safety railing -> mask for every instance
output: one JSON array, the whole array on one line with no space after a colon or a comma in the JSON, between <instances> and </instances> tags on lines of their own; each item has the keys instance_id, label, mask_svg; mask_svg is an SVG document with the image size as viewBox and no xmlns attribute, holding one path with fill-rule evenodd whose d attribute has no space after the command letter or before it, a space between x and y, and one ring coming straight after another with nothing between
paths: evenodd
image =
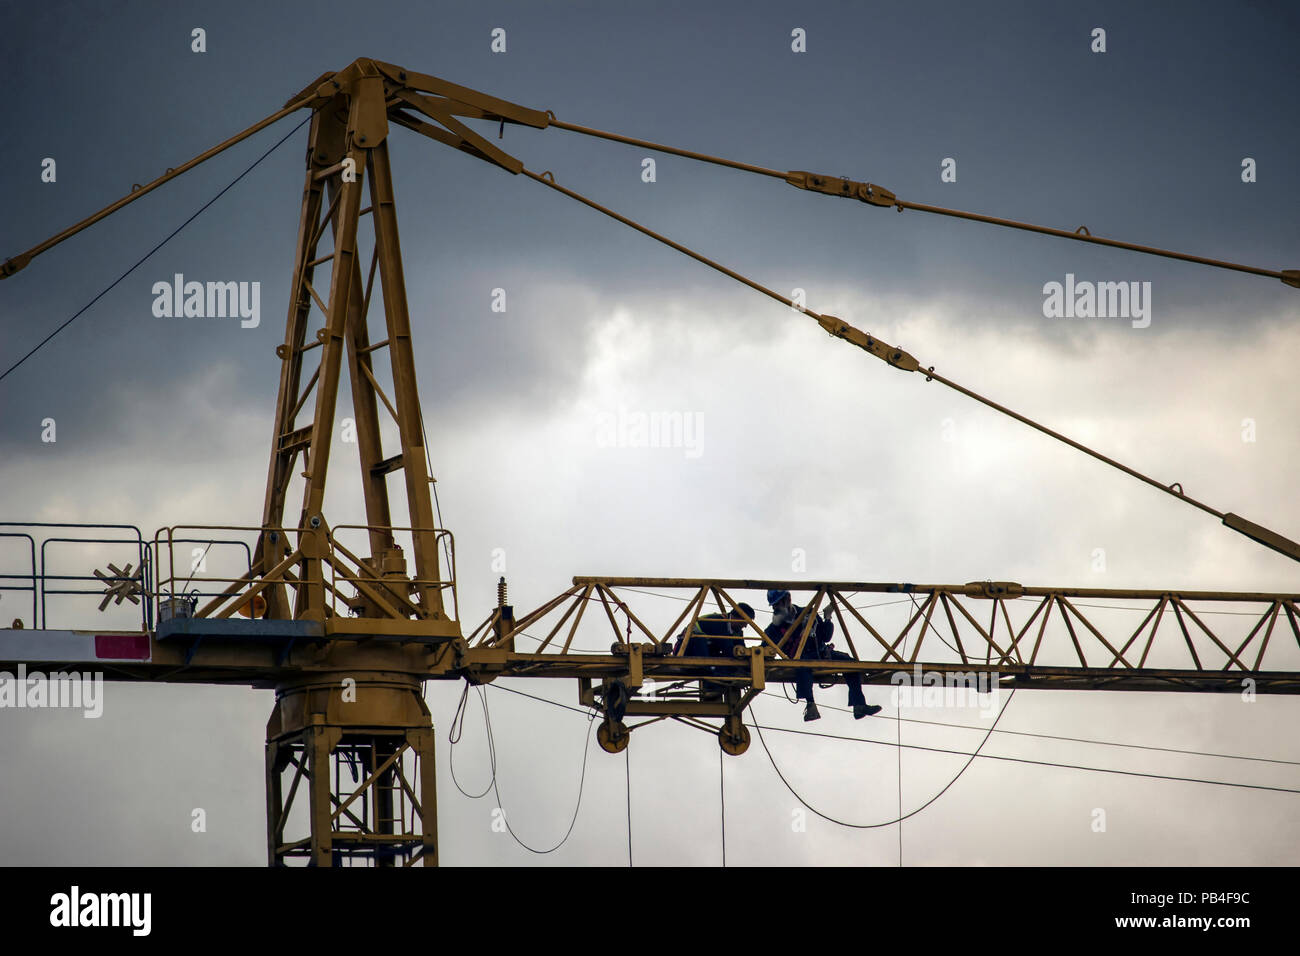
<instances>
[{"instance_id":1,"label":"safety railing","mask_svg":"<svg viewBox=\"0 0 1300 956\"><path fill-rule=\"evenodd\" d=\"M161 528L148 540L131 524L52 522L1 522L0 527L0 626L34 629L153 630L159 621L178 616L264 616L266 588L284 587L292 597L285 612L291 617L299 589L312 584L301 576L309 560L320 560L319 579L327 615L362 615L407 619L424 617L435 602L453 619L460 619L455 577L455 541L449 530L351 524L328 528L271 528L229 525L178 525ZM436 577L407 574L417 547L423 547L427 562L436 566ZM269 564L257 560L259 542L272 557ZM303 553L302 536L309 533L315 544Z\"/></svg>"},{"instance_id":2,"label":"safety railing","mask_svg":"<svg viewBox=\"0 0 1300 956\"><path fill-rule=\"evenodd\" d=\"M262 529L237 526L195 526L168 526L156 531L150 545L158 580L151 596L156 606L156 620L161 621L174 617L191 617L202 601L220 596L224 591L215 589L218 584L229 585L252 574L254 548ZM210 563L220 569L230 571L230 577L209 571ZM178 568L178 552L181 556Z\"/></svg>"},{"instance_id":3,"label":"safety railing","mask_svg":"<svg viewBox=\"0 0 1300 956\"><path fill-rule=\"evenodd\" d=\"M9 607L0 605L0 614L15 626L48 629L55 627L104 626L105 620L115 629L151 629L153 608L148 596L152 591L151 557L148 545L136 525L123 524L45 522L0 522L0 603L11 593L29 596L22 601L21 614L13 615ZM86 603L73 598L100 597L99 614L109 611L109 616L87 620ZM18 543L22 555L18 557L4 543ZM76 619L69 610L76 605ZM59 609L51 615L51 604Z\"/></svg>"},{"instance_id":4,"label":"safety railing","mask_svg":"<svg viewBox=\"0 0 1300 956\"><path fill-rule=\"evenodd\" d=\"M331 551L346 558L357 566L353 574L341 575L338 562L329 562L333 573L329 589L333 597L339 598L338 585L342 582L349 583L363 595L365 588L380 590L386 587L391 591L396 580L409 582L412 591L430 594L435 591L439 593L444 610L453 620L459 620L458 600L455 577L455 538L449 530L432 528L388 527L354 524L340 524L329 529L328 536ZM388 574L356 556L362 545L357 539L367 539L375 533L401 534L406 540L402 551L407 564L412 563L418 535L431 535L433 539L427 543L440 558L438 566L442 573L437 579L408 576L402 571ZM410 609L416 607L399 594L395 594L398 606ZM350 548L342 539L352 539Z\"/></svg>"},{"instance_id":5,"label":"safety railing","mask_svg":"<svg viewBox=\"0 0 1300 956\"><path fill-rule=\"evenodd\" d=\"M283 588L289 606L280 612L287 615L307 603L306 589L321 587L327 616L363 616L405 619L426 617L435 593L445 613L449 597L452 618L458 618L453 535L445 529L350 524L331 528L320 526L299 528L217 525L178 525L159 529L152 542L158 578L156 596L159 620L177 616L222 618L231 616L264 617L270 607L266 591ZM408 575L406 569L418 544L445 556L437 562L438 578ZM217 545L239 545L237 553L210 550ZM178 550L191 549L177 564ZM319 571L311 571L312 562L319 562Z\"/></svg>"}]
</instances>

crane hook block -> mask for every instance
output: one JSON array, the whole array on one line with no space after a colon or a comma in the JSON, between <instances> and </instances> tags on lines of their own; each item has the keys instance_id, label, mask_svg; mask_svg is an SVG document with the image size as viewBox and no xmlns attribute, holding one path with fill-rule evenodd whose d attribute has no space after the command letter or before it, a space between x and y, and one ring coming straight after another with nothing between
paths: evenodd
<instances>
[{"instance_id":1,"label":"crane hook block","mask_svg":"<svg viewBox=\"0 0 1300 956\"><path fill-rule=\"evenodd\" d=\"M786 176L786 182L795 187L834 196L853 198L874 205L885 207L894 205L898 199L894 193L877 185L838 177L826 176L804 171L789 171Z\"/></svg>"},{"instance_id":2,"label":"crane hook block","mask_svg":"<svg viewBox=\"0 0 1300 956\"><path fill-rule=\"evenodd\" d=\"M917 371L920 367L919 361L909 353L903 350L889 345L833 316L818 316L818 322L830 335L846 340L895 367L908 372Z\"/></svg>"}]
</instances>

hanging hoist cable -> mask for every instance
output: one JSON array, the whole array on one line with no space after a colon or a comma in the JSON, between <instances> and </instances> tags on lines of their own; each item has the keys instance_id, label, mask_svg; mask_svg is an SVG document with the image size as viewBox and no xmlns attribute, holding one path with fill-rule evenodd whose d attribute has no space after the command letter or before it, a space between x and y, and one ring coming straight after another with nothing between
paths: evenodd
<instances>
[{"instance_id":1,"label":"hanging hoist cable","mask_svg":"<svg viewBox=\"0 0 1300 956\"><path fill-rule=\"evenodd\" d=\"M902 758L903 748L901 736L901 720L902 698L901 692L896 686L895 691L895 714L897 781L897 802L899 818L898 829L898 852L899 868L903 866ZM907 643L908 633L903 635L902 656L905 660L907 654ZM909 592L908 596L912 601L913 607L917 607L914 596ZM917 615L919 618L920 612L918 607ZM989 735L985 736L986 741Z\"/></svg>"},{"instance_id":2,"label":"hanging hoist cable","mask_svg":"<svg viewBox=\"0 0 1300 956\"><path fill-rule=\"evenodd\" d=\"M847 828L858 829L876 829L900 824L905 820L920 813L939 799L962 777L989 739L1014 696L1014 687L975 752L969 754L966 762L954 777L940 790L922 805L906 813L901 813L894 819L871 824L857 824L841 820L819 811L805 800L788 781L774 759L764 739L761 726L751 712L752 725L775 772L790 793L806 808L817 816L827 821ZM900 743L898 747L900 754L902 748Z\"/></svg>"},{"instance_id":3,"label":"hanging hoist cable","mask_svg":"<svg viewBox=\"0 0 1300 956\"><path fill-rule=\"evenodd\" d=\"M448 738L449 746L449 766L453 783L460 792L469 799L479 799L487 795L496 779L496 758L493 742L489 736L488 744L490 780L481 793L471 794L462 787L457 778L454 763L455 750L462 737L467 700L470 684L466 680L449 730ZM478 691L484 713L485 725L487 716L486 705L481 686Z\"/></svg>"},{"instance_id":4,"label":"hanging hoist cable","mask_svg":"<svg viewBox=\"0 0 1300 956\"><path fill-rule=\"evenodd\" d=\"M726 868L726 818L725 795L724 758L723 750L719 747L720 793L720 814L722 859L722 867Z\"/></svg>"},{"instance_id":5,"label":"hanging hoist cable","mask_svg":"<svg viewBox=\"0 0 1300 956\"><path fill-rule=\"evenodd\" d=\"M625 756L625 773L627 804L628 861L629 868L633 867L632 844L632 825L631 802L630 765L630 748L625 748L624 752Z\"/></svg>"},{"instance_id":6,"label":"hanging hoist cable","mask_svg":"<svg viewBox=\"0 0 1300 956\"><path fill-rule=\"evenodd\" d=\"M553 853L566 844L576 825L585 789L585 778L590 747L591 728L597 713L593 710L588 715L588 724L584 736L583 756L575 808L569 825L563 837L552 847L545 849L536 848L523 841L513 829L499 792L495 743L489 709L482 686L478 688L482 703L491 774L489 786L481 794L475 795L467 793L455 778L453 769L453 781L462 794L473 799L481 798L490 791L495 795L498 809L507 831L518 845L532 853L542 855ZM469 685L467 681L448 735L453 755L455 745L460 739L463 732L464 713Z\"/></svg>"}]
</instances>

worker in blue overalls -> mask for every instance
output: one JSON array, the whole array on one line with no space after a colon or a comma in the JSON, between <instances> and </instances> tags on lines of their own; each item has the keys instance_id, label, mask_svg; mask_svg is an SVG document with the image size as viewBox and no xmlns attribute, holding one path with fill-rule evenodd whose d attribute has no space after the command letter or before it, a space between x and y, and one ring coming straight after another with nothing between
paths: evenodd
<instances>
[{"instance_id":1,"label":"worker in blue overalls","mask_svg":"<svg viewBox=\"0 0 1300 956\"><path fill-rule=\"evenodd\" d=\"M789 657L795 656L804 627L790 627L800 616L804 608L794 605L789 590L772 589L767 592L767 599L772 608L773 620L764 633ZM831 645L834 629L829 609L824 617L814 620L799 659L854 660L850 655L836 650ZM861 676L855 672L848 672L843 675L848 689L848 703L856 720L880 713L881 706L868 704L862 691ZM821 718L813 694L813 676L810 670L801 669L796 678L796 698L805 700L804 721L813 721Z\"/></svg>"}]
</instances>

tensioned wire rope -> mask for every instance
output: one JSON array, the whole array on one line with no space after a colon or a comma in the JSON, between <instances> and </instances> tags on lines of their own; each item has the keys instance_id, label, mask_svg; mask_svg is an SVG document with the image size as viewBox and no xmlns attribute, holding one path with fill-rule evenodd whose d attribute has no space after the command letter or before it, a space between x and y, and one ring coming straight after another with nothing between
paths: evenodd
<instances>
[{"instance_id":1,"label":"tensioned wire rope","mask_svg":"<svg viewBox=\"0 0 1300 956\"><path fill-rule=\"evenodd\" d=\"M189 217L96 295L80 309L58 326L20 359L0 374L0 381L19 367L131 274L189 225L268 157L312 118L308 115L254 161Z\"/></svg>"},{"instance_id":2,"label":"tensioned wire rope","mask_svg":"<svg viewBox=\"0 0 1300 956\"><path fill-rule=\"evenodd\" d=\"M1186 494L1178 481L1167 485L965 387L935 371L899 348L892 347L834 317L820 314L734 270L583 195L558 183L549 171L540 174L521 167L523 175L605 215L802 314L817 320L828 333L851 342L890 364L907 371L921 372L928 381L935 381L1123 472L1171 496L1218 518L1229 528L1295 560L1300 560L1300 545L1237 516L1220 511ZM925 211L949 214L1071 238L1088 239L1123 248L1278 278L1300 286L1300 277L1285 277L1283 273L1092 237L933 207L899 202L899 209L907 206ZM556 124L572 130L640 144L702 161L718 163L747 171L786 178L786 174L771 170L641 141L637 141L566 124Z\"/></svg>"},{"instance_id":3,"label":"tensioned wire rope","mask_svg":"<svg viewBox=\"0 0 1300 956\"><path fill-rule=\"evenodd\" d=\"M1300 289L1300 270L1271 270L1212 258L1180 253L1155 247L1095 236L1085 228L1070 231L943 207L903 200L877 186L846 181L846 185L868 187L874 205L926 212L1115 248L1277 279ZM685 158L770 177L807 188L807 177L824 178L798 171L789 172L733 160L561 121L548 111L549 125L564 130L679 156ZM844 194L852 198L862 198L862 192Z\"/></svg>"}]
</instances>

